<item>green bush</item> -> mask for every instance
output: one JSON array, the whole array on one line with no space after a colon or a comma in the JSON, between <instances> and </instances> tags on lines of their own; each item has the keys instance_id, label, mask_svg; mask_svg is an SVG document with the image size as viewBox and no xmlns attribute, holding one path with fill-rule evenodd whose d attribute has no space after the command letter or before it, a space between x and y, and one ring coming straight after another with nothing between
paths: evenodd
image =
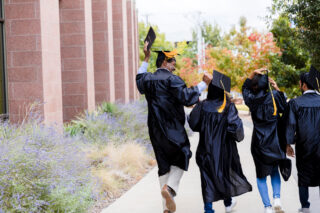
<instances>
[{"instance_id":1,"label":"green bush","mask_svg":"<svg viewBox=\"0 0 320 213\"><path fill-rule=\"evenodd\" d=\"M121 115L121 111L120 113L118 106L116 104L108 102L103 102L98 108L98 110L97 110L99 114L107 113L108 114L112 116L117 116Z\"/></svg>"},{"instance_id":2,"label":"green bush","mask_svg":"<svg viewBox=\"0 0 320 213\"><path fill-rule=\"evenodd\" d=\"M133 103L124 105L120 104L103 103L95 112L90 113L86 113L70 123L71 124L66 125L65 130L70 136L78 136L84 141L90 143L95 143L104 144L110 141L118 142L119 143L127 141L136 141L145 143L149 142L147 123L147 107L145 101L138 101Z\"/></svg>"}]
</instances>

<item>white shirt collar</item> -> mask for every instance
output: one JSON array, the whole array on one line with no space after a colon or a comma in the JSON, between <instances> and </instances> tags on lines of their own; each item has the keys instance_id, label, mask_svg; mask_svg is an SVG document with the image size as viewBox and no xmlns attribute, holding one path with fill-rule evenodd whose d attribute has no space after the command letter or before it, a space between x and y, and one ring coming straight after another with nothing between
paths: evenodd
<instances>
[{"instance_id":1,"label":"white shirt collar","mask_svg":"<svg viewBox=\"0 0 320 213\"><path fill-rule=\"evenodd\" d=\"M320 93L315 90L308 90L304 92L303 95L305 94L312 93L316 93L316 94L320 95Z\"/></svg>"}]
</instances>

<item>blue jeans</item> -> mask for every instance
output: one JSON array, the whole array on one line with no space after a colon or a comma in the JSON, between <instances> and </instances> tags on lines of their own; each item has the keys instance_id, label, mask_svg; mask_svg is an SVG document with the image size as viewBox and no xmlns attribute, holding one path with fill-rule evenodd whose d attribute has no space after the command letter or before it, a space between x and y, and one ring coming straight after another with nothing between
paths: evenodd
<instances>
[{"instance_id":1,"label":"blue jeans","mask_svg":"<svg viewBox=\"0 0 320 213\"><path fill-rule=\"evenodd\" d=\"M205 203L205 208L204 206L205 213L213 213L215 212L212 207L212 203ZM232 198L229 198L224 200L224 204L226 207L231 205L232 203Z\"/></svg>"},{"instance_id":2,"label":"blue jeans","mask_svg":"<svg viewBox=\"0 0 320 213\"><path fill-rule=\"evenodd\" d=\"M268 189L266 181L266 177L264 178L257 178L257 183L260 195L262 199L263 203L265 207L269 207L273 206L271 205L268 193ZM271 177L271 181L273 190L273 198L280 198L281 181L280 176L278 169L278 166L275 166L272 171Z\"/></svg>"}]
</instances>

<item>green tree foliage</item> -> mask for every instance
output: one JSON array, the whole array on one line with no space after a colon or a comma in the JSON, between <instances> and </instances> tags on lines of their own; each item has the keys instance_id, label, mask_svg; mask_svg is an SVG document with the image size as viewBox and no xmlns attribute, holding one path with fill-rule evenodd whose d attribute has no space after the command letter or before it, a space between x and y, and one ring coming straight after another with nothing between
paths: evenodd
<instances>
[{"instance_id":1,"label":"green tree foliage","mask_svg":"<svg viewBox=\"0 0 320 213\"><path fill-rule=\"evenodd\" d=\"M297 28L292 26L288 17L283 15L282 15L273 21L271 31L276 39L277 45L282 50L282 54L280 58L275 58L271 61L272 65L272 75L276 80L279 86L284 89L287 93L289 97L294 97L300 94L298 86L300 72L305 72L309 69L310 58L308 53L303 46L303 41L299 37L299 32Z\"/></svg>"},{"instance_id":2,"label":"green tree foliage","mask_svg":"<svg viewBox=\"0 0 320 213\"><path fill-rule=\"evenodd\" d=\"M312 64L319 68L320 68L320 52L319 54L320 45L320 0L297 0L288 5L287 12L291 20L292 20L299 30L299 33L301 37L305 47L310 51Z\"/></svg>"},{"instance_id":3,"label":"green tree foliage","mask_svg":"<svg viewBox=\"0 0 320 213\"><path fill-rule=\"evenodd\" d=\"M306 65L307 62L309 58L309 54L306 51L302 46L302 42L298 37L298 33L296 28L292 27L291 28L290 20L287 18L289 17L281 16L279 18L274 20L271 31L275 37L277 42L277 44L282 50L282 61L287 64L294 64L297 69L303 69Z\"/></svg>"},{"instance_id":4,"label":"green tree foliage","mask_svg":"<svg viewBox=\"0 0 320 213\"><path fill-rule=\"evenodd\" d=\"M228 75L231 79L232 90L241 91L242 84L248 74L257 68L266 67L271 68L271 61L275 58L279 58L281 54L280 48L276 46L272 33L260 33L250 28L247 24L246 18L242 17L240 20L238 30L235 26L228 32L223 35L219 32L219 36L215 36L214 38L220 38L218 42L215 43L215 46L208 42L206 48L206 58L205 65L201 68L210 72L215 69ZM197 71L198 69L197 64L192 64L190 60L184 59L185 64L180 71L179 74L186 82L190 86L195 85L199 79ZM205 23L202 29L206 28L209 29L219 29L218 27L208 26L209 24Z\"/></svg>"},{"instance_id":5,"label":"green tree foliage","mask_svg":"<svg viewBox=\"0 0 320 213\"><path fill-rule=\"evenodd\" d=\"M320 56L319 52L320 44L320 0L273 0L273 4L270 11L269 20L272 24L272 31L277 39L277 45L283 50L283 55L280 61L274 61L273 66L281 85L286 88L291 87L291 96L299 95L298 83L300 71L308 71L310 64L312 64L320 69Z\"/></svg>"},{"instance_id":6,"label":"green tree foliage","mask_svg":"<svg viewBox=\"0 0 320 213\"><path fill-rule=\"evenodd\" d=\"M320 0L273 0L273 4L270 12L269 20L275 20L274 16L279 15L287 17L297 30L297 36L301 39L301 43L302 47L306 49L310 54L312 64L316 66L316 67L320 67L320 55L319 51L320 45L320 36L319 38L320 30Z\"/></svg>"}]
</instances>

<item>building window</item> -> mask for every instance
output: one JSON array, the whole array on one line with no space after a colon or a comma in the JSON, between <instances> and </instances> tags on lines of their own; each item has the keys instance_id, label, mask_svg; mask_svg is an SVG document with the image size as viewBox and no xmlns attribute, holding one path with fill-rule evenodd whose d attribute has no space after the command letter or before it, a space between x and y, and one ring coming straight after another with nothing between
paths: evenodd
<instances>
[{"instance_id":1,"label":"building window","mask_svg":"<svg viewBox=\"0 0 320 213\"><path fill-rule=\"evenodd\" d=\"M3 0L0 0L0 119L4 117L7 113L7 104L6 81L5 64L4 37L4 15Z\"/></svg>"}]
</instances>

